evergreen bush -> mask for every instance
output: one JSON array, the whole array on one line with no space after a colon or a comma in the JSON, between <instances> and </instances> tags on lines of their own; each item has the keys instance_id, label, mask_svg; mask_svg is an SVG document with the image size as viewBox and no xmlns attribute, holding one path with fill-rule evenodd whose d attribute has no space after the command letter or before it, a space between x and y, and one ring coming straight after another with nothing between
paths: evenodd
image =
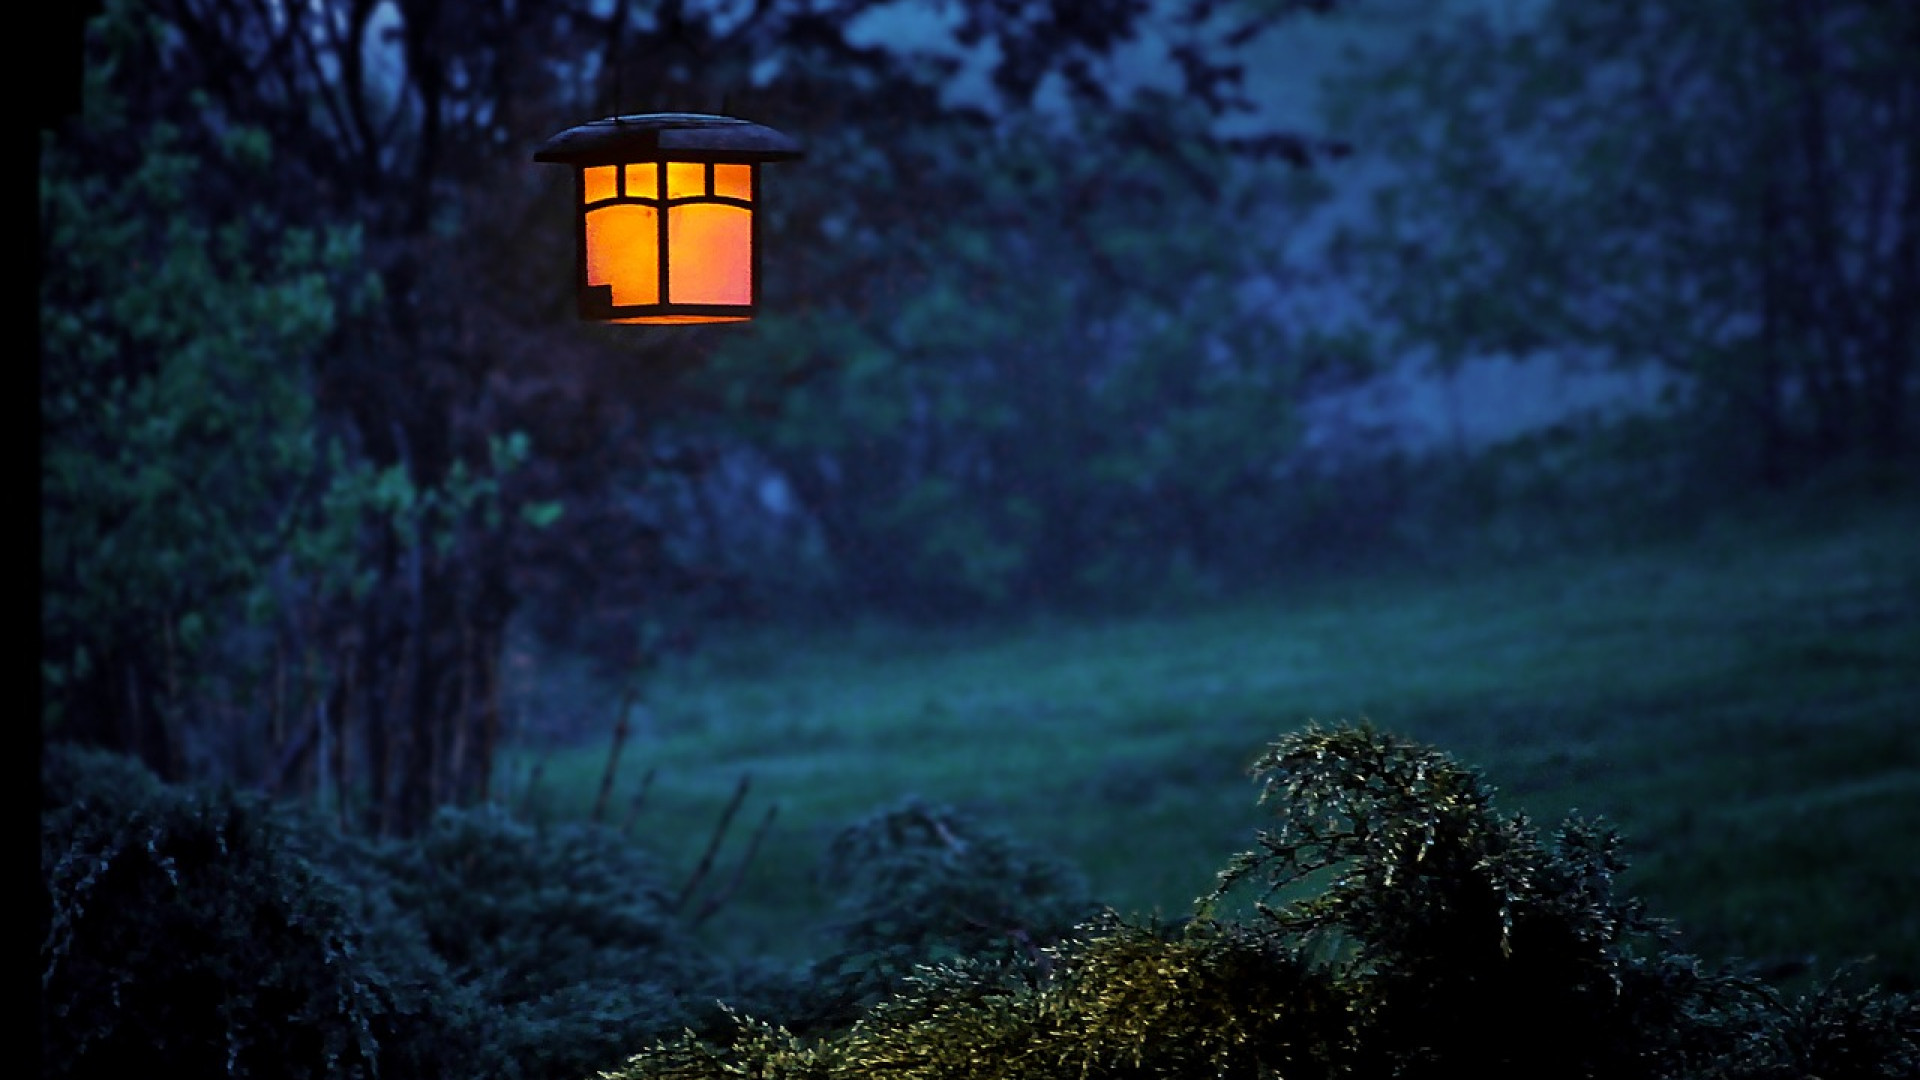
<instances>
[{"instance_id":1,"label":"evergreen bush","mask_svg":"<svg viewBox=\"0 0 1920 1080\"><path fill-rule=\"evenodd\" d=\"M382 844L378 854L396 908L417 923L431 952L446 964L449 978L487 1004L502 1075L532 1077L579 1075L620 1058L635 1043L705 1022L724 972L696 943L674 911L665 868L610 827L581 823L535 826L515 819L497 807L440 810L429 830L414 840Z\"/></svg>"},{"instance_id":2,"label":"evergreen bush","mask_svg":"<svg viewBox=\"0 0 1920 1080\"><path fill-rule=\"evenodd\" d=\"M1278 818L1196 904L1196 917L1174 932L1104 915L1025 966L962 959L920 967L895 993L863 1010L848 1027L812 1038L742 1016L719 1038L689 1032L643 1051L605 1080L703 1080L725 1076L950 1078L1055 1077L1489 1078L1552 1077L1742 1080L1920 1076L1920 999L1833 982L1794 1002L1732 972L1710 970L1680 949L1676 935L1615 888L1623 867L1617 835L1597 822L1569 821L1545 837L1522 816L1499 814L1482 779L1437 751L1364 726L1313 726L1277 741L1253 768Z\"/></svg>"},{"instance_id":3,"label":"evergreen bush","mask_svg":"<svg viewBox=\"0 0 1920 1080\"><path fill-rule=\"evenodd\" d=\"M420 952L370 948L353 913L357 898L301 851L302 828L290 814L259 798L163 786L137 764L111 755L53 746L46 754L42 806L41 1015L43 1078L151 1075L246 1078L462 1077L477 1063L467 1014L435 984L431 958Z\"/></svg>"},{"instance_id":4,"label":"evergreen bush","mask_svg":"<svg viewBox=\"0 0 1920 1080\"><path fill-rule=\"evenodd\" d=\"M340 833L312 816L251 794L164 785L132 759L55 744L43 760L42 1039L46 1078L147 1074L240 1078L524 1078L578 1076L618 1063L632 1047L686 1028L702 1030L725 1019L715 1000L723 995L753 1008L784 1012L795 993L791 975L777 968L732 970L704 954L668 907L663 869L611 829L579 824L536 830L490 808L443 811L427 834L410 840L376 841Z\"/></svg>"},{"instance_id":5,"label":"evergreen bush","mask_svg":"<svg viewBox=\"0 0 1920 1080\"><path fill-rule=\"evenodd\" d=\"M961 809L911 797L855 821L836 833L819 867L818 880L834 893L835 914L826 955L811 966L811 984L784 1019L790 1027L803 1031L846 1026L861 1010L898 991L923 966L962 960L1005 967L1030 966L1043 958L1043 950L1099 911L1084 879L1074 867L992 828Z\"/></svg>"},{"instance_id":6,"label":"evergreen bush","mask_svg":"<svg viewBox=\"0 0 1920 1080\"><path fill-rule=\"evenodd\" d=\"M832 843L821 873L843 892L834 948L810 969L720 961L694 944L652 857L600 826L529 827L493 809L445 810L426 834L401 843L357 839L253 795L165 786L127 759L54 746L43 768L42 1036L45 1078L147 1073L233 1077L601 1077L607 1080L691 1080L722 1077L1285 1077L1579 1077L1630 1080L1895 1080L1920 1076L1920 999L1834 979L1798 999L1685 954L1676 934L1616 888L1624 864L1612 830L1576 819L1544 834L1522 816L1501 814L1481 778L1438 752L1364 726L1310 727L1279 740L1253 767L1276 817L1177 926L1141 925L1093 908L1072 869L946 808L911 800L854 823Z\"/></svg>"}]
</instances>

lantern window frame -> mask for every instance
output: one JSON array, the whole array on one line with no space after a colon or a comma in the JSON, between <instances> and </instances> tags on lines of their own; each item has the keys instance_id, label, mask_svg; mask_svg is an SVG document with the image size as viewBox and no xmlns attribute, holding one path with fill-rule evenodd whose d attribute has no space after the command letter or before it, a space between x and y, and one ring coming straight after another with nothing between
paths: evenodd
<instances>
[{"instance_id":1,"label":"lantern window frame","mask_svg":"<svg viewBox=\"0 0 1920 1080\"><path fill-rule=\"evenodd\" d=\"M774 129L738 118L711 114L657 113L615 116L577 126L556 134L536 151L533 160L573 167L576 293L580 318L596 322L658 324L745 321L758 313L762 275L760 164L800 157L800 144ZM726 218L696 213L702 207L746 213L748 295L745 303L675 302L674 222L684 222L689 236L704 227L726 233ZM588 219L593 213L621 206L638 206L651 212L657 258L650 285L643 277L630 282L593 280L594 253ZM699 165L703 181L700 192L676 195L669 190L673 164ZM745 166L745 197L721 194L719 167ZM630 191L630 168L652 165L652 193L635 195ZM596 179L596 196L589 201L589 170L614 167L612 195L603 195L604 179ZM649 302L616 303L616 293L635 289L654 298Z\"/></svg>"}]
</instances>

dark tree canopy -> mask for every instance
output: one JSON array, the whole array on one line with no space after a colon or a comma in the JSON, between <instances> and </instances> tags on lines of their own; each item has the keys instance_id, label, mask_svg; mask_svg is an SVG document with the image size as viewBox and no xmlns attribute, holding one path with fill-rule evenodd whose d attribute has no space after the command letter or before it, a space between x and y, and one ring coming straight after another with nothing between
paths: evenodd
<instances>
[{"instance_id":1,"label":"dark tree canopy","mask_svg":"<svg viewBox=\"0 0 1920 1080\"><path fill-rule=\"evenodd\" d=\"M1472 18L1346 86L1344 123L1364 132L1400 173L1354 239L1375 309L1448 367L1487 353L1589 355L1622 368L1651 370L1667 381L1681 410L1730 449L1735 470L1776 484L1849 454L1892 462L1912 446L1911 415L1920 387L1920 6L1883 0L1665 0L1627 5L1552 3L1509 26Z\"/></svg>"},{"instance_id":2,"label":"dark tree canopy","mask_svg":"<svg viewBox=\"0 0 1920 1080\"><path fill-rule=\"evenodd\" d=\"M338 790L365 828L411 832L440 804L486 796L499 732L499 657L516 614L626 670L642 664L690 603L713 603L745 571L713 534L731 529L725 470L755 459L786 471L842 567L908 538L900 561L873 564L877 585L951 583L957 601L1046 584L1090 535L1136 519L1140 540L1202 553L1227 527L1221 514L1188 526L1164 502L1197 476L1260 497L1258 477L1202 464L1215 418L1286 441L1252 403L1283 416L1301 369L1275 360L1278 327L1236 317L1233 282L1258 264L1215 263L1211 235L1254 212L1228 156L1302 159L1315 145L1288 133L1230 144L1211 135L1213 120L1244 107L1227 44L1276 16L1181 4L974 1L940 7L950 42L877 41L863 28L880 3L629 4L331 0L288 6L245 0L115 0L89 25L86 109L48 136L42 174L43 290L49 718L58 734L138 751L167 776L222 775L278 788ZM686 110L742 114L798 136L814 153L768 185L768 320L750 330L626 334L573 323L563 179L528 156L552 132L609 112ZM1107 461L1084 510L1066 508L1066 474L1036 464L1064 454ZM1119 71L1122 50L1161 40L1172 87L1137 87ZM1086 425L1032 446L1019 435L1090 393ZM955 97L959 47L991 59L982 97ZM1179 339L1199 327L1211 362L1195 368ZM1015 386L1014 412L991 405L993 385ZM153 261L120 262L105 253L131 243ZM91 486L100 469L128 477L125 488Z\"/></svg>"}]
</instances>

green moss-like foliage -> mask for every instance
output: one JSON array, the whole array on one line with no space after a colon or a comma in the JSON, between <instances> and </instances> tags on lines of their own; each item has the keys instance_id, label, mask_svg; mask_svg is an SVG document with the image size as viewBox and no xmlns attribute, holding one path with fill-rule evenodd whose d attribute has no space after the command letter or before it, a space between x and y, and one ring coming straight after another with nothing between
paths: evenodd
<instances>
[{"instance_id":1,"label":"green moss-like foliage","mask_svg":"<svg viewBox=\"0 0 1920 1080\"><path fill-rule=\"evenodd\" d=\"M846 1026L864 1008L901 989L919 967L967 959L1019 969L1043 960L1043 950L1099 911L1082 876L1067 863L1019 842L958 809L910 798L850 824L834 837L821 864L818 878L837 895L829 953L812 967L812 989L786 1018L792 1027L809 1030Z\"/></svg>"},{"instance_id":2,"label":"green moss-like foliage","mask_svg":"<svg viewBox=\"0 0 1920 1080\"><path fill-rule=\"evenodd\" d=\"M663 869L611 829L580 825L536 829L488 809L443 812L426 834L410 840L376 842L339 833L304 813L251 795L164 786L130 759L55 745L43 764L43 1022L45 1078L159 1074L204 1077L485 1077L491 1080L576 1076L616 1064L634 1047L688 1027L701 1031L726 1020L714 1000L724 994L750 1007L782 1010L794 991L775 970L736 972L705 956L668 906Z\"/></svg>"},{"instance_id":3,"label":"green moss-like foliage","mask_svg":"<svg viewBox=\"0 0 1920 1080\"><path fill-rule=\"evenodd\" d=\"M167 789L151 771L134 758L76 743L55 743L47 748L41 763L40 776L41 809L43 814L57 814L66 809L84 805L99 813L125 813L161 798Z\"/></svg>"},{"instance_id":4,"label":"green moss-like foliage","mask_svg":"<svg viewBox=\"0 0 1920 1080\"><path fill-rule=\"evenodd\" d=\"M468 1075L474 1062L459 1006L428 992L432 967L401 953L370 951L353 916L350 892L304 857L292 818L261 799L167 788L123 760L55 747L48 750L42 825L41 1049L44 1078L151 1075L250 1078L450 1077Z\"/></svg>"},{"instance_id":5,"label":"green moss-like foliage","mask_svg":"<svg viewBox=\"0 0 1920 1080\"><path fill-rule=\"evenodd\" d=\"M705 1080L719 1077L1072 1078L1221 1077L1275 1078L1578 1077L1612 1080L1765 1080L1920 1076L1920 1001L1836 983L1793 1003L1731 973L1704 970L1667 929L1614 887L1623 866L1617 836L1599 824L1571 821L1544 837L1522 817L1498 814L1481 779L1440 753L1364 726L1311 727L1280 740L1253 767L1278 818L1198 902L1195 918L1174 934L1105 916L1047 950L1044 961L1022 966L965 959L921 968L890 996L865 1008L850 1025L810 1039L753 1019L735 1018L732 1031L661 1042L635 1056L608 1080Z\"/></svg>"},{"instance_id":6,"label":"green moss-like foliage","mask_svg":"<svg viewBox=\"0 0 1920 1080\"><path fill-rule=\"evenodd\" d=\"M1210 910L1245 882L1264 885L1259 917L1327 960L1355 1015L1355 1069L1399 1076L1439 1075L1468 1067L1478 1076L1660 1076L1688 1057L1692 1016L1709 981L1635 901L1615 894L1614 881L1624 867L1616 834L1596 824L1571 821L1544 838L1522 816L1501 817L1480 778L1436 751L1366 728L1315 729L1277 743L1253 766L1279 824L1257 835L1258 848L1233 859L1201 910ZM1276 894L1292 898L1277 907L1263 902Z\"/></svg>"},{"instance_id":7,"label":"green moss-like foliage","mask_svg":"<svg viewBox=\"0 0 1920 1080\"><path fill-rule=\"evenodd\" d=\"M1194 926L1170 938L1151 927L1132 927L1108 920L1071 948L1059 951L1059 966L1046 971L1018 971L991 960L964 959L921 969L905 981L900 993L876 1003L846 1031L812 1043L772 1025L738 1017L731 1036L705 1040L689 1036L658 1046L617 1075L685 1079L716 1076L847 1077L853 1076L1079 1078L1087 1076L1232 1076L1309 1061L1317 1043L1298 1034L1343 1021L1325 981L1260 937L1220 925Z\"/></svg>"},{"instance_id":8,"label":"green moss-like foliage","mask_svg":"<svg viewBox=\"0 0 1920 1080\"><path fill-rule=\"evenodd\" d=\"M903 993L876 1006L824 1054L837 1076L866 1072L910 1076L985 1076L1014 1074L1041 1078L1099 1076L1252 1076L1258 1071L1312 1069L1328 1027L1345 1023L1329 981L1273 938L1224 924L1195 923L1172 935L1107 918L1084 927L1084 935L1055 948L1055 964L1032 983L977 964L924 970Z\"/></svg>"},{"instance_id":9,"label":"green moss-like foliage","mask_svg":"<svg viewBox=\"0 0 1920 1080\"><path fill-rule=\"evenodd\" d=\"M1909 994L1889 995L1849 984L1844 975L1835 977L1811 993L1789 1001L1762 987L1746 986L1748 999L1728 1011L1727 1024L1730 1048L1696 1070L1693 1080L1907 1080L1920 1075L1920 999Z\"/></svg>"},{"instance_id":10,"label":"green moss-like foliage","mask_svg":"<svg viewBox=\"0 0 1920 1080\"><path fill-rule=\"evenodd\" d=\"M1359 1077L1576 1077L1668 1080L1896 1079L1920 1075L1920 1000L1835 981L1798 1000L1694 961L1666 928L1614 889L1623 864L1610 830L1577 820L1544 835L1520 817L1499 815L1479 778L1436 751L1362 727L1312 728L1280 740L1254 767L1277 818L1177 929L1085 915L1084 888L1072 872L951 810L909 802L849 827L834 844L823 872L846 892L838 948L801 987L787 970L721 965L689 944L651 857L600 827L533 828L492 810L445 811L426 835L404 843L367 843L253 796L166 787L125 759L54 747L43 772L42 1034L46 1077L160 1073L217 1077L586 1077L629 1058L614 1080L724 1077Z\"/></svg>"},{"instance_id":11,"label":"green moss-like foliage","mask_svg":"<svg viewBox=\"0 0 1920 1080\"><path fill-rule=\"evenodd\" d=\"M636 1042L707 1022L721 969L697 949L673 910L663 867L612 829L582 823L536 828L492 807L441 811L425 834L406 843L385 845L379 854L394 905L417 923L433 953L446 964L450 977L493 1009L493 1043L511 1075L533 1077L574 1075L616 1061Z\"/></svg>"}]
</instances>

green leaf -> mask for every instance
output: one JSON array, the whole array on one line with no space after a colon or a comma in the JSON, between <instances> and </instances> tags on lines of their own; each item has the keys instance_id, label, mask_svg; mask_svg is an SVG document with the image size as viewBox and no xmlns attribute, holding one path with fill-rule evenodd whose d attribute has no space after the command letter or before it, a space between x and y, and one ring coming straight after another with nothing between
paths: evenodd
<instances>
[{"instance_id":1,"label":"green leaf","mask_svg":"<svg viewBox=\"0 0 1920 1080\"><path fill-rule=\"evenodd\" d=\"M536 529L546 529L560 519L565 508L563 503L557 500L541 502L528 502L521 505L520 513L523 520Z\"/></svg>"}]
</instances>

